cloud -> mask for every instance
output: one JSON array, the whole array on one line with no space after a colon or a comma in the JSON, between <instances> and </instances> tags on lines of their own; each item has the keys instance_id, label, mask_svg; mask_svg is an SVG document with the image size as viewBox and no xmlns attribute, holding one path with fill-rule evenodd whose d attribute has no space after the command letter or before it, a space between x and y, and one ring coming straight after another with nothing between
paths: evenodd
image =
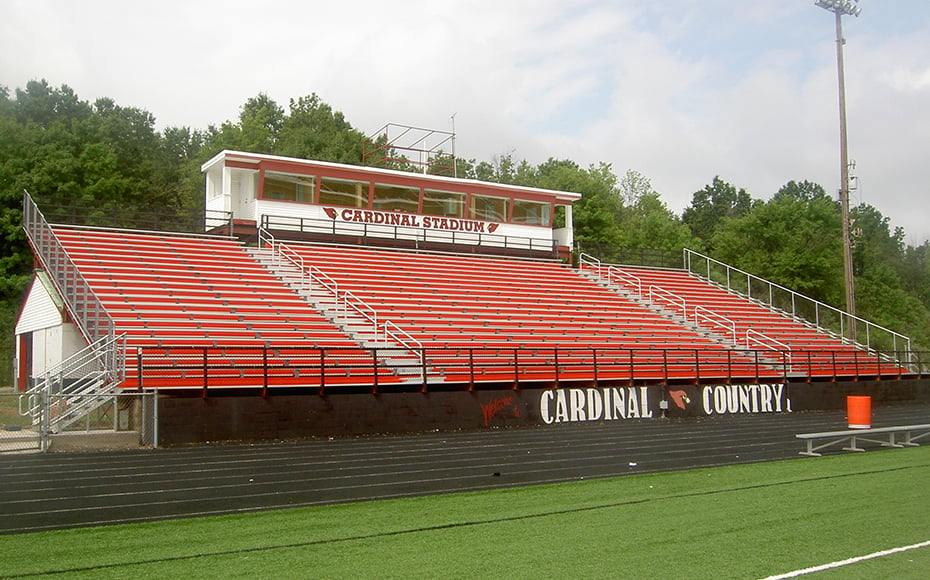
<instances>
[{"instance_id":1,"label":"cloud","mask_svg":"<svg viewBox=\"0 0 930 580\"><path fill-rule=\"evenodd\" d=\"M329 3L165 0L146 4L109 0L13 0L0 4L0 83L15 89L35 77L70 86L85 100L104 96L153 112L159 125L202 128L235 119L243 102L263 91L285 107L289 100L315 92L363 132L373 132L389 121L449 131L455 113L458 155L482 161L510 151L537 164L550 157L573 159L583 165L605 161L621 176L630 167L648 176L669 207L678 212L716 175L765 199L787 181L808 179L836 192L839 177L835 47L830 15L808 3L679 0L675 2L527 0L512 2L474 0ZM911 244L930 238L930 192L922 173L930 126L930 66L930 4L917 0L865 4L861 19L845 18L850 157L856 160L860 188L855 194L907 229Z\"/></svg>"}]
</instances>

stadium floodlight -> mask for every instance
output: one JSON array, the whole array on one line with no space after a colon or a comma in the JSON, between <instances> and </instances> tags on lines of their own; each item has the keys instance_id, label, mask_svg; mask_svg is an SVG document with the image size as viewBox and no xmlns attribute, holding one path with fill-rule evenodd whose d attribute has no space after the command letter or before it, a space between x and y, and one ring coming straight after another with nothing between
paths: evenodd
<instances>
[{"instance_id":1,"label":"stadium floodlight","mask_svg":"<svg viewBox=\"0 0 930 580\"><path fill-rule=\"evenodd\" d=\"M846 326L846 336L852 340L856 339L855 312L856 314L854 276L852 263L849 210L849 166L847 146L845 87L843 56L843 46L845 42L842 33L841 16L846 15L859 16L861 9L857 0L815 0L815 5L834 13L835 18L839 100L840 134L840 188L839 193L841 205L843 241L843 251L846 311L851 315Z\"/></svg>"},{"instance_id":2,"label":"stadium floodlight","mask_svg":"<svg viewBox=\"0 0 930 580\"><path fill-rule=\"evenodd\" d=\"M850 15L858 17L861 12L861 8L858 4L858 0L816 0L815 5L835 13L843 15Z\"/></svg>"}]
</instances>

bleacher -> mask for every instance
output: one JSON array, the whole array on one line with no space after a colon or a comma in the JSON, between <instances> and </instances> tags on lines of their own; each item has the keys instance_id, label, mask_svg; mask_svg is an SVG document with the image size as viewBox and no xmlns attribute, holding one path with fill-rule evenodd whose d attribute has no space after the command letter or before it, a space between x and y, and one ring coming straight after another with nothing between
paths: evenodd
<instances>
[{"instance_id":1,"label":"bleacher","mask_svg":"<svg viewBox=\"0 0 930 580\"><path fill-rule=\"evenodd\" d=\"M341 321L320 303L290 287L263 255L229 238L55 226L55 236L116 325L116 331L127 335L127 379L122 387L171 388L262 387L322 388L332 386L357 386L377 391L381 385L432 385L521 384L595 383L606 380L630 384L735 384L797 377L880 376L875 358L838 338L682 271L624 266L625 272L637 281L639 297L631 297L557 262L288 242L286 247L319 272L416 342L417 348L359 334L347 318ZM666 312L648 301L646 287L686 303L681 312ZM696 308L732 323L732 337L715 325L702 324Z\"/></svg>"},{"instance_id":2,"label":"bleacher","mask_svg":"<svg viewBox=\"0 0 930 580\"><path fill-rule=\"evenodd\" d=\"M623 265L617 267L622 274L616 280L647 301L659 295L665 303L683 304L684 314L695 323L734 341L739 348L790 352L792 372L799 375L832 377L838 375L875 376L893 373L895 365L890 364L880 369L876 357L866 352L864 348L812 324L760 302L732 292L685 270L640 267Z\"/></svg>"},{"instance_id":3,"label":"bleacher","mask_svg":"<svg viewBox=\"0 0 930 580\"><path fill-rule=\"evenodd\" d=\"M481 373L487 358L499 361L481 379L519 380L590 379L595 377L628 380L694 379L697 373L709 377L776 375L778 370L735 351L692 329L595 284L568 267L555 263L447 254L446 255L294 243L288 246L348 291L421 342L428 352L427 364L448 380L473 381L475 356L486 358L477 362ZM524 367L520 376L514 369L522 360Z\"/></svg>"},{"instance_id":4,"label":"bleacher","mask_svg":"<svg viewBox=\"0 0 930 580\"><path fill-rule=\"evenodd\" d=\"M110 230L55 227L55 235L116 324L116 332L127 334L127 388L138 386L135 353L138 348L144 357L146 387L199 387L208 382L205 366L209 366L209 386L263 386L269 373L274 386L311 386L320 383L321 353L325 353L332 365L341 368L342 377L330 370L327 382L353 383L352 368L360 365L356 382L371 382L371 355L257 262L237 240L205 236L181 236ZM274 347L269 362L266 348ZM389 371L384 369L380 373L388 380Z\"/></svg>"}]
</instances>

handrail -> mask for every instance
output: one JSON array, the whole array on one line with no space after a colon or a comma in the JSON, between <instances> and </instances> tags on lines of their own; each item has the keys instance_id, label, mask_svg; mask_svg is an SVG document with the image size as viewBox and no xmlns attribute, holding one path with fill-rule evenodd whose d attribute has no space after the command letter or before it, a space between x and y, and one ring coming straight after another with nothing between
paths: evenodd
<instances>
[{"instance_id":1,"label":"handrail","mask_svg":"<svg viewBox=\"0 0 930 580\"><path fill-rule=\"evenodd\" d=\"M404 346L407 349L414 352L422 351L423 347L422 343L418 340L389 320L384 322L385 336Z\"/></svg>"},{"instance_id":2,"label":"handrail","mask_svg":"<svg viewBox=\"0 0 930 580\"><path fill-rule=\"evenodd\" d=\"M752 349L753 342L754 343L770 350L777 350L786 351L790 353L791 349L789 345L771 337L761 332L752 329L748 329L745 334L746 338L746 349ZM753 337L759 337L754 339Z\"/></svg>"},{"instance_id":3,"label":"handrail","mask_svg":"<svg viewBox=\"0 0 930 580\"><path fill-rule=\"evenodd\" d=\"M124 333L112 338L104 337L89 345L46 371L41 379L28 390L19 396L18 409L20 415L33 417L33 423L37 423L41 405L49 403L51 397L71 397L84 394L97 394L100 388L110 389L124 381L126 374L125 358L126 342L126 334ZM69 406L68 414L49 418L49 425L54 427L60 422L75 418L77 413L87 407L94 406L95 400L86 398L83 404Z\"/></svg>"},{"instance_id":4,"label":"handrail","mask_svg":"<svg viewBox=\"0 0 930 580\"><path fill-rule=\"evenodd\" d=\"M736 324L733 320L712 311L702 306L698 306L694 308L695 324L700 325L701 319L713 325L724 329L729 336L731 341L734 346L738 344Z\"/></svg>"},{"instance_id":5,"label":"handrail","mask_svg":"<svg viewBox=\"0 0 930 580\"><path fill-rule=\"evenodd\" d=\"M93 343L102 338L112 338L115 334L115 322L74 263L28 192L24 190L23 219L25 232L36 254L62 298L66 307L88 344Z\"/></svg>"},{"instance_id":6,"label":"handrail","mask_svg":"<svg viewBox=\"0 0 930 580\"><path fill-rule=\"evenodd\" d=\"M522 348L516 344L491 346L473 345L417 347L418 362L401 362L393 368L418 369L422 381L414 388L428 390L428 384L445 383L445 389L454 384L471 389L476 382L496 383L497 388L519 388L519 383L544 383L551 387L613 381L642 385L654 384L658 377L681 384L710 384L701 381L739 381L762 382L795 380L799 376L837 380L851 380L900 377L905 373L928 375L926 369L890 368L871 355L849 350L804 350L799 357L770 343L762 349L627 348L594 347L589 345ZM332 379L379 388L378 374L384 369L376 353L384 348L365 349L374 355L369 359L357 357L357 347L312 347L294 345L206 350L202 347L142 348L139 357L139 372L148 388L207 389L215 376L217 387L229 387L230 370L243 369L240 379L243 387L292 387L298 384L325 389ZM258 370L255 365L256 353L267 363ZM268 369L284 368L291 369L291 373L269 373ZM398 383L413 386L414 382L400 378ZM404 333L386 324L390 332ZM288 354L292 350L301 354L295 357Z\"/></svg>"},{"instance_id":7,"label":"handrail","mask_svg":"<svg viewBox=\"0 0 930 580\"><path fill-rule=\"evenodd\" d=\"M378 322L378 315L374 308L373 308L353 294L351 291L343 291L341 300L336 299L342 304L343 320L348 322L348 316L351 310L366 320L370 322L377 336Z\"/></svg>"},{"instance_id":8,"label":"handrail","mask_svg":"<svg viewBox=\"0 0 930 580\"><path fill-rule=\"evenodd\" d=\"M633 286L635 289L635 295L641 298L643 297L642 283L641 279L630 273L626 272L618 267L613 265L608 265L606 269L606 280L607 284L612 284L615 278L621 285ZM598 281L604 280L604 270L600 260L597 258L582 252L579 257L579 270L583 270L586 265L596 273Z\"/></svg>"},{"instance_id":9,"label":"handrail","mask_svg":"<svg viewBox=\"0 0 930 580\"><path fill-rule=\"evenodd\" d=\"M607 270L607 279L609 284L615 277L620 283L635 288L635 295L641 298L643 294L642 288L643 284L641 279L633 274L612 265L608 265Z\"/></svg>"},{"instance_id":10,"label":"handrail","mask_svg":"<svg viewBox=\"0 0 930 580\"><path fill-rule=\"evenodd\" d=\"M307 273L309 289L313 290L315 282L321 286L330 293L338 303L339 291L339 287L338 283L325 273L314 265L310 265L306 271Z\"/></svg>"},{"instance_id":11,"label":"handrail","mask_svg":"<svg viewBox=\"0 0 930 580\"><path fill-rule=\"evenodd\" d=\"M659 302L659 299L674 307L678 307L681 311L683 316L687 319L687 305L684 298L676 294L656 285L649 285L649 301L655 303Z\"/></svg>"},{"instance_id":12,"label":"handrail","mask_svg":"<svg viewBox=\"0 0 930 580\"><path fill-rule=\"evenodd\" d=\"M355 314L368 322L376 341L383 335L385 341L392 339L409 350L422 349L422 344L389 320L383 322L383 330L379 321L377 311L349 290L340 290L338 283L315 265L307 265L300 253L283 243L276 240L273 234L262 227L258 234L260 246L269 248L276 265L286 261L300 272L299 289L311 291L318 285L330 295L335 303L337 315L341 317L344 323L348 323L350 314ZM401 334L408 339L403 341ZM397 331L390 331L391 326Z\"/></svg>"},{"instance_id":13,"label":"handrail","mask_svg":"<svg viewBox=\"0 0 930 580\"><path fill-rule=\"evenodd\" d=\"M346 235L377 238L391 238L397 240L410 240L416 243L448 243L464 245L530 250L536 252L552 252L556 247L555 240L529 237L497 234L489 232L473 232L433 229L399 225L347 222L341 222L331 219L268 214L262 214L260 228L268 229L274 226L276 230L283 230L330 235ZM339 231L339 226L343 226L343 231Z\"/></svg>"},{"instance_id":14,"label":"handrail","mask_svg":"<svg viewBox=\"0 0 930 580\"><path fill-rule=\"evenodd\" d=\"M785 357L786 367L789 372L792 370L791 351L790 346L765 334L749 328L746 332L746 348L751 350L753 342L767 349L781 354ZM760 337L753 340L753 336Z\"/></svg>"},{"instance_id":15,"label":"handrail","mask_svg":"<svg viewBox=\"0 0 930 580\"><path fill-rule=\"evenodd\" d=\"M726 281L726 290L761 301L772 308L784 310L775 305L774 297L775 289L790 296L791 308L789 314L796 319L806 320L798 311L798 300L814 306L814 323L820 330L836 336L836 332L823 324L824 314L829 313L839 318L839 331L838 336L844 343L847 339L843 338L847 325L852 321L864 323L865 332L865 342L863 346L868 350L873 352L879 350L873 343L872 331L878 330L888 334L892 340L892 352L911 351L911 338L851 314L744 271L692 250L685 248L684 253L685 270L716 283L711 269L714 264L724 269ZM752 290L753 281L767 289L767 300L763 300L753 295ZM733 273L746 280L746 292L741 292L733 286ZM696 271L696 262L701 259L705 260L707 265L706 275ZM898 340L902 340L907 347L899 349Z\"/></svg>"},{"instance_id":16,"label":"handrail","mask_svg":"<svg viewBox=\"0 0 930 580\"><path fill-rule=\"evenodd\" d=\"M586 264L588 266L595 271L598 280L602 279L601 264L600 260L594 257L584 253L579 254L579 269L583 269Z\"/></svg>"}]
</instances>

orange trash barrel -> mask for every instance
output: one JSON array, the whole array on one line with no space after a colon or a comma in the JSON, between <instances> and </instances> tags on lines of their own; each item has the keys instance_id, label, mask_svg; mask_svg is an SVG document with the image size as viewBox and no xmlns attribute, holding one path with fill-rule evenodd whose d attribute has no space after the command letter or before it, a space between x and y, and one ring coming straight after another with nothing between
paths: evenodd
<instances>
[{"instance_id":1,"label":"orange trash barrel","mask_svg":"<svg viewBox=\"0 0 930 580\"><path fill-rule=\"evenodd\" d=\"M867 429L871 428L871 396L847 396L847 409L848 427L851 429Z\"/></svg>"}]
</instances>

